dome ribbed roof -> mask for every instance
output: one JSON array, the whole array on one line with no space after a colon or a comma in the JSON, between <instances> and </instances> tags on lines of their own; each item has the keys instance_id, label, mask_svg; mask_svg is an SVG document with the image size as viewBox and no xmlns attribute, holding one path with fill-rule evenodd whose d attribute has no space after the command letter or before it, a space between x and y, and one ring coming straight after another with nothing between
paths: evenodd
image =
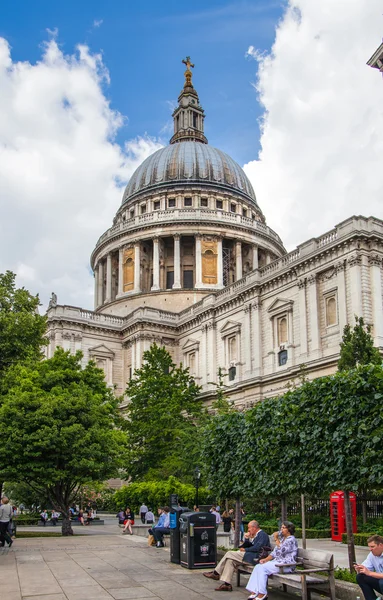
<instances>
[{"instance_id":1,"label":"dome ribbed roof","mask_svg":"<svg viewBox=\"0 0 383 600\"><path fill-rule=\"evenodd\" d=\"M152 191L157 188L166 187L170 184L203 184L238 193L257 204L255 195L252 185L242 169L232 158L225 153L209 145L191 141L184 141L180 143L176 143L158 150L144 161L133 174L125 190L122 203L128 202L132 198L138 194L147 191Z\"/></svg>"}]
</instances>

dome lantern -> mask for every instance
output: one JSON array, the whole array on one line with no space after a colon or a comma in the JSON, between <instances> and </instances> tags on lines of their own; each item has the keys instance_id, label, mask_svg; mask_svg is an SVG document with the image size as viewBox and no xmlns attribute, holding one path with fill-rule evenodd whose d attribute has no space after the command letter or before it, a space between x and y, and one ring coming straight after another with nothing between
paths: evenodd
<instances>
[{"instance_id":1,"label":"dome lantern","mask_svg":"<svg viewBox=\"0 0 383 600\"><path fill-rule=\"evenodd\" d=\"M199 142L207 145L208 141L204 134L204 110L200 104L198 95L192 83L192 73L191 68L194 68L194 64L190 60L189 56L182 61L186 66L184 86L178 98L178 107L173 111L174 129L174 134L170 140L170 144L188 141Z\"/></svg>"}]
</instances>

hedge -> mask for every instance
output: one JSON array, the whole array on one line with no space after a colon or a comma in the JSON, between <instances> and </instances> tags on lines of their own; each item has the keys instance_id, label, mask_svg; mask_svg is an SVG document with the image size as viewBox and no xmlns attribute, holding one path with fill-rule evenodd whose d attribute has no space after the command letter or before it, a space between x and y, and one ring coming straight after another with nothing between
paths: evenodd
<instances>
[{"instance_id":1,"label":"hedge","mask_svg":"<svg viewBox=\"0 0 383 600\"><path fill-rule=\"evenodd\" d=\"M355 545L364 546L368 546L367 540L373 535L375 535L374 531L371 533L354 533L354 541ZM345 534L342 534L342 542L343 544L347 544L347 533L343 533Z\"/></svg>"},{"instance_id":2,"label":"hedge","mask_svg":"<svg viewBox=\"0 0 383 600\"><path fill-rule=\"evenodd\" d=\"M310 529L306 529L306 539L318 539L331 538L331 530L327 529L322 530ZM262 526L262 528L266 533L270 535L278 529L276 527L266 526ZM298 539L302 537L302 529L296 527L295 531L295 535Z\"/></svg>"}]
</instances>

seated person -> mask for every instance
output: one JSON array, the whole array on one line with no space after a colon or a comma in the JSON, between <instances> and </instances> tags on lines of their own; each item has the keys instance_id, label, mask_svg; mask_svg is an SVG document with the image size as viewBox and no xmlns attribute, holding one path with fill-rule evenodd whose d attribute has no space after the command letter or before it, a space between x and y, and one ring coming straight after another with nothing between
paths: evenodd
<instances>
[{"instance_id":1,"label":"seated person","mask_svg":"<svg viewBox=\"0 0 383 600\"><path fill-rule=\"evenodd\" d=\"M370 552L365 560L362 564L354 564L357 575L357 582L363 593L366 600L376 600L375 590L379 595L383 595L383 536L377 535L372 535L367 541Z\"/></svg>"},{"instance_id":2,"label":"seated person","mask_svg":"<svg viewBox=\"0 0 383 600\"><path fill-rule=\"evenodd\" d=\"M87 518L86 525L90 525L90 524L94 519L94 515L93 510L88 510L87 514Z\"/></svg>"},{"instance_id":3,"label":"seated person","mask_svg":"<svg viewBox=\"0 0 383 600\"><path fill-rule=\"evenodd\" d=\"M118 519L119 525L124 525L125 517L125 512L122 508L117 514L116 516Z\"/></svg>"},{"instance_id":4,"label":"seated person","mask_svg":"<svg viewBox=\"0 0 383 600\"><path fill-rule=\"evenodd\" d=\"M42 522L45 527L47 520L48 522L48 514L46 508L40 515L40 519Z\"/></svg>"},{"instance_id":5,"label":"seated person","mask_svg":"<svg viewBox=\"0 0 383 600\"><path fill-rule=\"evenodd\" d=\"M125 513L124 528L122 533L125 533L128 528L130 534L133 535L132 526L132 524L133 526L135 521L134 520L135 518L134 513L130 508L130 507L125 508Z\"/></svg>"},{"instance_id":6,"label":"seated person","mask_svg":"<svg viewBox=\"0 0 383 600\"><path fill-rule=\"evenodd\" d=\"M258 561L260 553L264 549L271 551L269 537L260 527L258 522L254 520L249 522L248 529L244 536L244 541L239 550L228 551L217 565L214 571L203 574L204 576L222 582L215 591L232 591L231 581L234 572L243 562L254 566Z\"/></svg>"},{"instance_id":7,"label":"seated person","mask_svg":"<svg viewBox=\"0 0 383 600\"><path fill-rule=\"evenodd\" d=\"M51 514L51 521L53 526L57 526L58 519L60 515L60 513L54 510L53 510Z\"/></svg>"},{"instance_id":8,"label":"seated person","mask_svg":"<svg viewBox=\"0 0 383 600\"><path fill-rule=\"evenodd\" d=\"M289 565L295 565L298 551L297 539L294 537L295 527L290 521L283 521L281 527L280 534L274 534L276 545L271 554L265 558L259 560L259 564L254 567L253 571L246 587L251 593L248 600L266 600L267 596L267 587L268 577L274 573L279 573L279 566L284 564ZM284 572L292 572L296 566L285 566Z\"/></svg>"},{"instance_id":9,"label":"seated person","mask_svg":"<svg viewBox=\"0 0 383 600\"><path fill-rule=\"evenodd\" d=\"M155 525L150 529L148 531L149 534L154 536L156 543L156 547L164 547L163 536L170 533L170 527L169 529L170 521L170 514L169 516L170 508L166 506L158 508L159 519L157 525Z\"/></svg>"}]
</instances>

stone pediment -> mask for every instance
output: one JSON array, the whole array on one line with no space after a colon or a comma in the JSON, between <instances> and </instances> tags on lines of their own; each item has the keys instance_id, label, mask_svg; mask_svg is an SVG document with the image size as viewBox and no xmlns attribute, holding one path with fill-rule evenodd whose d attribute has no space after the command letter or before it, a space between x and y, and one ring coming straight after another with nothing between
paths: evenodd
<instances>
[{"instance_id":1,"label":"stone pediment","mask_svg":"<svg viewBox=\"0 0 383 600\"><path fill-rule=\"evenodd\" d=\"M199 341L194 339L188 338L184 345L182 347L183 351L186 352L197 350L199 347L200 342Z\"/></svg>"},{"instance_id":2,"label":"stone pediment","mask_svg":"<svg viewBox=\"0 0 383 600\"><path fill-rule=\"evenodd\" d=\"M271 316L273 316L279 313L292 311L294 302L293 300L280 297L274 300L268 308L267 311Z\"/></svg>"},{"instance_id":3,"label":"stone pediment","mask_svg":"<svg viewBox=\"0 0 383 600\"><path fill-rule=\"evenodd\" d=\"M233 333L238 333L241 329L241 323L229 320L228 320L223 326L220 330L221 335L224 337Z\"/></svg>"},{"instance_id":4,"label":"stone pediment","mask_svg":"<svg viewBox=\"0 0 383 600\"><path fill-rule=\"evenodd\" d=\"M110 358L114 358L115 354L115 352L110 349L105 345L104 344L100 344L100 345L93 347L89 349L89 355L93 357L95 356L97 357Z\"/></svg>"}]
</instances>

